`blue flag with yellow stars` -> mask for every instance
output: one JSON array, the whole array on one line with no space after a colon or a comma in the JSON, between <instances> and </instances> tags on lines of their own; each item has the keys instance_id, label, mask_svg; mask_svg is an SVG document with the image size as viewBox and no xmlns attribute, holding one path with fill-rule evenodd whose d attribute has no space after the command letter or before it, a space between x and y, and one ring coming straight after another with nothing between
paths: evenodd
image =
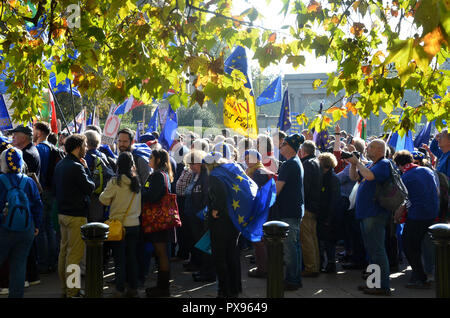
<instances>
[{"instance_id":1,"label":"blue flag with yellow stars","mask_svg":"<svg viewBox=\"0 0 450 318\"><path fill-rule=\"evenodd\" d=\"M212 170L211 174L221 180L226 186L228 191L227 202L229 214L230 218L235 226L242 234L245 238L253 242L259 242L263 235L263 225L267 220L270 207L275 203L276 191L275 183L273 179L269 180L264 186L259 189L256 183L249 177L245 173L239 165L232 163L221 165Z\"/></svg>"},{"instance_id":2,"label":"blue flag with yellow stars","mask_svg":"<svg viewBox=\"0 0 450 318\"><path fill-rule=\"evenodd\" d=\"M279 121L277 127L282 131L286 131L291 127L290 110L289 100L288 89L286 89L284 93L283 99L280 112Z\"/></svg>"},{"instance_id":3,"label":"blue flag with yellow stars","mask_svg":"<svg viewBox=\"0 0 450 318\"><path fill-rule=\"evenodd\" d=\"M263 91L257 99L256 101L256 105L259 106L276 102L281 101L281 76L279 76Z\"/></svg>"},{"instance_id":4,"label":"blue flag with yellow stars","mask_svg":"<svg viewBox=\"0 0 450 318\"><path fill-rule=\"evenodd\" d=\"M224 63L224 69L225 73L230 74L236 70L242 72L245 77L246 81L244 85L246 88L250 89L250 96L243 102L238 103L238 99L232 95L228 95L224 102L223 114L224 126L232 129L241 135L255 139L258 137L258 128L255 101L250 80L248 76L248 65L246 52L245 48L241 46L237 46L236 48Z\"/></svg>"},{"instance_id":5,"label":"blue flag with yellow stars","mask_svg":"<svg viewBox=\"0 0 450 318\"><path fill-rule=\"evenodd\" d=\"M146 132L151 133L154 131L157 131L158 125L158 117L159 105L154 112L149 122L148 126L146 130Z\"/></svg>"},{"instance_id":6,"label":"blue flag with yellow stars","mask_svg":"<svg viewBox=\"0 0 450 318\"><path fill-rule=\"evenodd\" d=\"M0 94L0 130L4 130L13 129L12 124L4 99L2 94Z\"/></svg>"},{"instance_id":7,"label":"blue flag with yellow stars","mask_svg":"<svg viewBox=\"0 0 450 318\"><path fill-rule=\"evenodd\" d=\"M317 146L320 151L325 151L328 149L330 142L330 138L327 130L325 129L318 133L315 130L313 136L313 140Z\"/></svg>"}]
</instances>

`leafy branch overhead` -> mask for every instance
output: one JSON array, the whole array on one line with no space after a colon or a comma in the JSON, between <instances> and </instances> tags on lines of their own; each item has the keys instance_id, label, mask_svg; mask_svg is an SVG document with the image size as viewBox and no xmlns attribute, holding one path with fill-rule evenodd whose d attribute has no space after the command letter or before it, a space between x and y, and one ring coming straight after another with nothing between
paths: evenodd
<instances>
[{"instance_id":1,"label":"leafy branch overhead","mask_svg":"<svg viewBox=\"0 0 450 318\"><path fill-rule=\"evenodd\" d=\"M58 81L70 78L83 95L92 96L100 91L118 104L131 95L147 104L160 97L171 88L177 93L169 98L174 108L184 105L203 104L209 100L217 103L228 96L238 101L247 98L251 92L244 86L245 80L241 72L224 73L223 62L236 44L252 50L262 69L272 64L287 63L297 68L305 63L305 51L337 63L337 72L330 74L327 82L313 84L326 88L328 95L344 91L351 103L340 107L331 108L314 118L298 117L303 122L310 121L310 125L323 129L349 112L357 113L364 117L384 111L388 116L384 123L386 129L405 131L412 128L424 115L441 127L450 112L450 95L445 93L450 83L449 71L441 67L449 57L450 29L450 0L403 0L391 1L369 0L283 0L282 15L293 14L296 18L296 24L282 26L277 30L270 30L262 26L260 13L251 6L238 15L234 14L231 0L172 0L160 1L114 0L88 0L80 2L73 0L9 0L1 2L0 27L1 70L6 72L16 120L27 121L37 114L42 104L41 92L47 85L51 71L55 73ZM404 106L401 122L394 111L399 105L406 89L418 91L424 99L419 107ZM69 5L78 3L80 7L79 27L71 27L74 21ZM53 65L50 71L45 66L44 61L52 61ZM26 25L36 26L33 31L27 32ZM75 50L79 53L78 58L72 60Z\"/></svg>"}]
</instances>

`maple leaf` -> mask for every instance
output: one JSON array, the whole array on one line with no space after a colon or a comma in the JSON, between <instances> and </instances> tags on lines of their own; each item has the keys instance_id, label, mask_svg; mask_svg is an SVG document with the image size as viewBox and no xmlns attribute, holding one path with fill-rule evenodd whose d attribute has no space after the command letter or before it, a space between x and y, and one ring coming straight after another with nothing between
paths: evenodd
<instances>
[{"instance_id":1,"label":"maple leaf","mask_svg":"<svg viewBox=\"0 0 450 318\"><path fill-rule=\"evenodd\" d=\"M372 69L370 65L365 65L367 66L362 66L361 69L364 75L370 75L372 71Z\"/></svg>"},{"instance_id":2,"label":"maple leaf","mask_svg":"<svg viewBox=\"0 0 450 318\"><path fill-rule=\"evenodd\" d=\"M273 33L269 36L268 41L272 43L275 43L277 36L277 35L275 32Z\"/></svg>"},{"instance_id":3,"label":"maple leaf","mask_svg":"<svg viewBox=\"0 0 450 318\"><path fill-rule=\"evenodd\" d=\"M320 3L319 3L316 1L311 1L308 6L307 8L307 12L309 13L313 12L317 12L321 10L322 9Z\"/></svg>"},{"instance_id":4,"label":"maple leaf","mask_svg":"<svg viewBox=\"0 0 450 318\"><path fill-rule=\"evenodd\" d=\"M365 26L363 23L355 22L349 31L357 37L359 37L363 34Z\"/></svg>"},{"instance_id":5,"label":"maple leaf","mask_svg":"<svg viewBox=\"0 0 450 318\"><path fill-rule=\"evenodd\" d=\"M435 56L440 50L441 49L441 45L446 42L441 31L440 27L438 25L433 31L428 33L423 37L424 45L424 50L430 57L431 58Z\"/></svg>"},{"instance_id":6,"label":"maple leaf","mask_svg":"<svg viewBox=\"0 0 450 318\"><path fill-rule=\"evenodd\" d=\"M348 109L346 110L352 112L356 117L357 113L357 109L355 108L355 104L351 102L346 102L348 103L344 106Z\"/></svg>"}]
</instances>

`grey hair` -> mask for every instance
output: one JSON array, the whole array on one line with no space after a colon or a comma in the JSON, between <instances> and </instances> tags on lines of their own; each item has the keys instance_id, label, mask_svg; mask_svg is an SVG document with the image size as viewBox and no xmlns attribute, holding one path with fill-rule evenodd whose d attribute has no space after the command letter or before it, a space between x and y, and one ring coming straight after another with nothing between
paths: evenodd
<instances>
[{"instance_id":1,"label":"grey hair","mask_svg":"<svg viewBox=\"0 0 450 318\"><path fill-rule=\"evenodd\" d=\"M87 139L87 144L89 148L93 148L97 149L99 147L101 140L101 136L97 131L91 130L89 130L84 133Z\"/></svg>"}]
</instances>

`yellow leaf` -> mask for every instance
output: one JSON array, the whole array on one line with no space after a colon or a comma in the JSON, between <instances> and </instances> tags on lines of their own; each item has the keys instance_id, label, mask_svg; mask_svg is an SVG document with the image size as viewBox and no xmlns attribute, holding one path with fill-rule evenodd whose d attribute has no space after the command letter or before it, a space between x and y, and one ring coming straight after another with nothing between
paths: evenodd
<instances>
[{"instance_id":1,"label":"yellow leaf","mask_svg":"<svg viewBox=\"0 0 450 318\"><path fill-rule=\"evenodd\" d=\"M331 20L334 24L338 24L339 22L339 17L338 19L337 15L334 14Z\"/></svg>"},{"instance_id":2,"label":"yellow leaf","mask_svg":"<svg viewBox=\"0 0 450 318\"><path fill-rule=\"evenodd\" d=\"M119 10L118 15L119 13L119 16L122 20L127 16L129 11L127 7L121 7Z\"/></svg>"},{"instance_id":3,"label":"yellow leaf","mask_svg":"<svg viewBox=\"0 0 450 318\"><path fill-rule=\"evenodd\" d=\"M360 1L358 1L360 0L356 1L352 4L352 8L356 11L360 3Z\"/></svg>"},{"instance_id":4,"label":"yellow leaf","mask_svg":"<svg viewBox=\"0 0 450 318\"><path fill-rule=\"evenodd\" d=\"M325 112L328 113L333 113L341 108L335 106L330 108Z\"/></svg>"}]
</instances>

